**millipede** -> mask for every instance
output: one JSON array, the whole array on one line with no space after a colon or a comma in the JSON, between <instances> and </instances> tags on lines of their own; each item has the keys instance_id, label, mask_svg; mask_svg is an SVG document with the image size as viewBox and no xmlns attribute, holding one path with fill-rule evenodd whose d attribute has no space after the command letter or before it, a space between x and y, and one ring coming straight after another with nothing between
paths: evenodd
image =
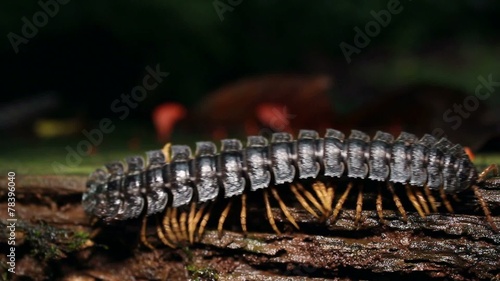
<instances>
[{"instance_id":1,"label":"millipede","mask_svg":"<svg viewBox=\"0 0 500 281\"><path fill-rule=\"evenodd\" d=\"M396 138L389 133L378 131L373 138L360 130L352 130L348 137L338 130L327 129L323 138L315 130L300 130L296 141L290 133L273 133L270 141L262 136L248 136L245 148L239 139L222 139L219 153L214 142L206 141L196 142L194 157L190 146L166 144L163 149L146 152L146 161L140 156L127 157L124 162L118 161L109 163L90 174L82 201L83 207L87 213L106 222L120 221L143 217L141 240L147 247L154 248L145 237L147 217L162 213L162 221L157 220L157 236L164 244L174 248L184 243L194 243L201 240L210 217L214 215L213 204L224 199L224 205L218 213L217 230L222 235L225 221L235 200L240 201L239 219L243 233L247 233L247 203L249 195L261 193L257 198L265 207L265 213L270 226L277 234L281 233L271 211L271 202L276 202L287 221L295 228L300 229L282 195L292 196L297 204L320 221L328 219L335 221L342 210L349 194L357 190L355 197L355 221L360 222L363 208L364 190L369 189L376 195L375 207L380 223L384 222L383 199L392 200L403 221L407 222L407 211L398 194L404 193L416 212L423 218L442 209L450 213L454 212L449 196L458 200L468 199L460 195L467 190L472 191L493 231L498 232L489 209L481 195L480 188L488 183L498 186L498 165L492 164L480 173L468 157L461 145L452 143L445 138L438 139L428 133L419 139L413 134L403 132ZM368 181L375 184L365 185Z\"/></svg>"}]
</instances>

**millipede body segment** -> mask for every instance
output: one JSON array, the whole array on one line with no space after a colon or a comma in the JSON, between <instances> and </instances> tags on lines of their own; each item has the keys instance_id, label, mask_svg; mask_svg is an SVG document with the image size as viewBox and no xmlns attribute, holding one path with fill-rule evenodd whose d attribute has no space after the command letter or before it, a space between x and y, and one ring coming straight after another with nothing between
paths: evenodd
<instances>
[{"instance_id":1,"label":"millipede body segment","mask_svg":"<svg viewBox=\"0 0 500 281\"><path fill-rule=\"evenodd\" d=\"M90 175L83 198L83 206L86 212L108 222L152 215L161 212L165 214L162 224L158 229L160 237L164 243L171 246L181 241L194 242L196 230L200 238L210 215L210 204L220 197L228 198L228 204L220 216L218 228L220 232L234 199L241 196L241 226L246 232L246 200L248 192L263 191L268 219L275 231L279 232L270 211L270 198L274 198L291 224L299 228L279 194L283 186L288 186L299 203L310 213L323 219L330 217L336 218L353 186L353 181L368 180L379 183L377 203L377 212L383 222L380 185L384 184L391 193L395 204L405 220L406 212L394 189L404 187L411 203L422 216L437 210L433 193L439 193L443 203L449 211L454 211L446 196L459 194L468 189L473 189L490 224L496 229L488 209L477 188L485 179L488 171L498 169L493 165L480 175L461 146L450 142L444 138L439 140L428 134L419 139L415 135L403 132L395 139L391 134L379 131L372 139L364 132L353 130L347 139L342 132L329 128L323 137L313 130L301 130L296 141L289 133L274 133L270 142L264 136L249 136L245 146L238 139L225 139L221 141L221 149L219 153L212 142L197 142L194 157L188 145L172 145L169 151L156 150L147 152L146 162L140 155L125 158L126 169L121 161L105 164L106 170L98 169ZM304 187L301 181L320 179L340 179L349 182L343 194L334 202L335 188L330 182L326 184L318 180L309 187ZM358 193L356 211L361 213L363 185L357 183ZM357 213L356 221L360 219Z\"/></svg>"}]
</instances>

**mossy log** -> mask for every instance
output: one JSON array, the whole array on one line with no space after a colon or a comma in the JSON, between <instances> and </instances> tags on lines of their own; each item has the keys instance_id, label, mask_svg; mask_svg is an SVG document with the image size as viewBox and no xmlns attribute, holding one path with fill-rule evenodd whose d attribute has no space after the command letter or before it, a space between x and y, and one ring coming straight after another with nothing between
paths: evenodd
<instances>
[{"instance_id":1,"label":"mossy log","mask_svg":"<svg viewBox=\"0 0 500 281\"><path fill-rule=\"evenodd\" d=\"M301 229L288 231L286 220L279 208L272 208L278 225L286 231L281 235L259 232L250 232L245 236L237 231L225 231L221 239L216 231L209 229L199 243L174 250L161 246L152 251L140 245L137 236L140 223L137 219L118 226L104 227L95 224L84 212L79 201L84 188L85 177L44 176L16 178L16 275L3 273L1 278L19 280L269 280L354 280L365 279L376 280L405 279L466 280L500 280L500 234L494 232L482 216L459 214L433 214L423 219L415 213L409 212L407 224L392 210L383 211L388 223L381 225L375 211L363 211L363 220L359 225L353 222L354 210L344 210L336 221L319 222L301 208L290 208ZM500 225L500 190L482 190L485 201L492 210L496 225ZM6 244L8 232L2 231L0 235L2 249L9 250ZM7 210L6 194L2 191L0 199L0 210ZM6 228L6 212L1 211L2 229ZM151 224L148 230L151 240L155 231L155 225ZM5 268L6 255L1 255L0 260ZM260 210L249 210L249 218L253 215ZM1 186L6 186L6 182L0 181Z\"/></svg>"}]
</instances>

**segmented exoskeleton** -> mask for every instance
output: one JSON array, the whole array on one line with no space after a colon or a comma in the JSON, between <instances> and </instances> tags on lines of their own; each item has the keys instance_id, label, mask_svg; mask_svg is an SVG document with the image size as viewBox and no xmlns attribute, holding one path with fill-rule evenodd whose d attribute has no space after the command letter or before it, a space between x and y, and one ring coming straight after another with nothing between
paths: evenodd
<instances>
[{"instance_id":1,"label":"segmented exoskeleton","mask_svg":"<svg viewBox=\"0 0 500 281\"><path fill-rule=\"evenodd\" d=\"M301 185L300 180L322 178L366 179L385 184L405 221L406 212L394 190L395 183L404 186L410 201L421 216L437 211L436 200L431 193L438 192L448 211L453 211L446 195L455 195L467 189L472 189L479 201L489 223L496 230L488 208L479 193L478 187L490 171L498 169L493 164L480 175L460 145L450 143L445 137L439 140L428 134L419 139L415 135L404 132L395 139L391 134L378 131L372 140L367 134L354 129L347 139L341 131L328 129L322 139L315 130L301 130L296 141L287 133L274 133L270 143L263 136L249 136L245 148L238 139L225 139L221 141L221 152L217 152L215 144L211 142L197 142L194 157L188 145L172 145L171 149L148 151L146 163L140 155L125 158L127 169L120 161L106 164L107 171L99 169L92 173L87 183L87 190L83 196L83 207L88 213L106 221L123 220L164 212L163 228L158 233L163 242L171 247L183 240L194 241L202 235L210 213L206 205L222 195L226 198L242 197L241 227L246 231L246 193L262 189L269 221L274 230L279 233L270 210L269 193L277 200L284 214L294 226L298 226L280 197L276 186L288 185L299 203L309 212L319 218L331 217L335 220L353 186L351 181L334 206L334 188L319 181L311 185L312 193ZM356 220L359 220L362 207L362 186L360 186L356 209ZM220 232L231 205L231 199L220 216L218 228ZM379 189L376 205L379 217L383 221L381 193ZM198 228L198 237L194 235Z\"/></svg>"}]
</instances>

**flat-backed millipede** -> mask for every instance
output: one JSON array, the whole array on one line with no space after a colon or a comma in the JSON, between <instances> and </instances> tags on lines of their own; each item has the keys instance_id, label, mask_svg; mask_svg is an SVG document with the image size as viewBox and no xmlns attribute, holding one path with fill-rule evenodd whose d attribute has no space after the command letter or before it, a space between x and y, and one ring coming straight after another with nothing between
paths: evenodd
<instances>
[{"instance_id":1,"label":"flat-backed millipede","mask_svg":"<svg viewBox=\"0 0 500 281\"><path fill-rule=\"evenodd\" d=\"M158 235L164 244L175 248L179 243L200 241L212 210L211 205L220 198L227 198L227 203L220 214L217 227L220 234L235 197L241 197L240 219L242 230L246 233L247 195L256 192L262 192L268 221L274 230L280 233L271 212L270 198L274 198L287 219L295 228L299 227L278 192L288 191L305 210L320 220L328 218L335 221L353 187L358 189L355 221L360 221L363 201L363 181L377 182L376 212L383 223L381 186L385 186L404 221L408 216L397 193L403 188L409 200L421 217L437 211L440 204L449 212L454 212L448 196L459 197L464 190L473 191L492 229L498 232L490 212L479 191L479 186L484 185L490 172L498 173L497 165L491 165L479 174L462 147L443 138L439 140L428 134L419 139L415 135L403 132L395 139L391 134L378 131L372 140L367 134L353 129L347 139L341 131L328 129L322 139L314 130L301 130L296 141L290 133L274 133L270 142L263 136L248 136L246 149L238 139L225 139L221 141L221 150L218 154L214 142L197 142L194 157L189 146L167 144L163 150L148 151L146 162L140 155L125 158L127 168L120 162L113 162L105 165L107 170L98 169L90 175L83 198L83 206L86 212L107 222L130 219L144 216L141 238L146 246L151 247L144 234L146 217L158 213L164 213L162 224L158 229ZM346 183L341 193L335 194L337 186Z\"/></svg>"}]
</instances>

